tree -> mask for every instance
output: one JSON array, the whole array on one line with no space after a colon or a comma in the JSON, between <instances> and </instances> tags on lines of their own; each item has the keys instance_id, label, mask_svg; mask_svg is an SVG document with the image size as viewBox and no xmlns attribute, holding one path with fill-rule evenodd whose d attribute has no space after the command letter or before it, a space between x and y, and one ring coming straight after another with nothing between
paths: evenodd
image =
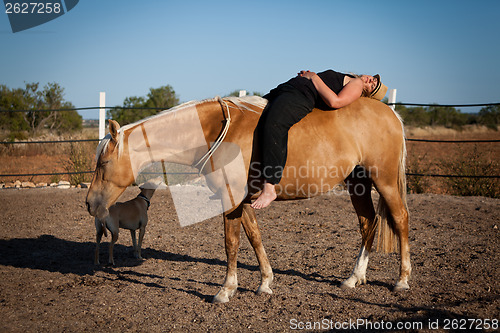
<instances>
[{"instance_id":1,"label":"tree","mask_svg":"<svg viewBox=\"0 0 500 333\"><path fill-rule=\"evenodd\" d=\"M171 108L179 103L179 99L178 99L174 90L170 85L166 85L168 86L163 86L159 88L150 88L150 91L147 96L148 98L145 104L146 107L153 108L159 108L159 111Z\"/></svg>"},{"instance_id":2,"label":"tree","mask_svg":"<svg viewBox=\"0 0 500 333\"><path fill-rule=\"evenodd\" d=\"M493 105L482 108L479 112L478 119L478 123L487 127L490 128L497 130L499 125L500 125L500 105Z\"/></svg>"},{"instance_id":3,"label":"tree","mask_svg":"<svg viewBox=\"0 0 500 333\"><path fill-rule=\"evenodd\" d=\"M469 124L476 120L468 114L461 113L461 111L452 107L448 107L437 105L433 105L429 107L423 107L419 106L415 107L406 107L403 105L396 105L396 111L400 114L404 121L405 125L418 126L418 127L427 126L441 126L459 128L466 124Z\"/></svg>"},{"instance_id":4,"label":"tree","mask_svg":"<svg viewBox=\"0 0 500 333\"><path fill-rule=\"evenodd\" d=\"M158 88L150 88L150 90L146 97L141 97L133 96L125 98L122 106L108 111L108 118L115 120L122 125L122 126L156 114L179 104L179 100L174 90L169 84Z\"/></svg>"},{"instance_id":5,"label":"tree","mask_svg":"<svg viewBox=\"0 0 500 333\"><path fill-rule=\"evenodd\" d=\"M145 110L137 109L138 108L144 107L145 101L144 97L130 96L132 97L126 97L123 103L123 109L112 109L108 111L108 118L110 118L117 121L119 124L124 125L131 123L139 119L146 117L151 114L149 110ZM133 110L126 108L134 108Z\"/></svg>"},{"instance_id":6,"label":"tree","mask_svg":"<svg viewBox=\"0 0 500 333\"><path fill-rule=\"evenodd\" d=\"M453 107L445 107L436 105L429 107L428 112L431 118L430 121L430 125L439 125L447 127L460 127L466 124L467 120L467 115L463 114L458 110Z\"/></svg>"},{"instance_id":7,"label":"tree","mask_svg":"<svg viewBox=\"0 0 500 333\"><path fill-rule=\"evenodd\" d=\"M10 90L6 85L0 85L0 110L14 110L27 109L23 99L23 89L16 89ZM5 130L12 132L18 133L23 131L27 131L29 127L24 118L22 112L0 112L0 129Z\"/></svg>"},{"instance_id":8,"label":"tree","mask_svg":"<svg viewBox=\"0 0 500 333\"><path fill-rule=\"evenodd\" d=\"M57 130L58 132L65 131L77 130L82 128L82 118L75 110L63 111L53 111L56 109L71 109L75 107L69 102L64 100L64 90L58 83L48 83L41 91L38 83L26 83L24 89L10 89L4 85L0 85L0 106L1 110L31 110L33 111L15 112L2 112L0 118L0 128L13 132L28 131L35 136L43 129Z\"/></svg>"},{"instance_id":9,"label":"tree","mask_svg":"<svg viewBox=\"0 0 500 333\"><path fill-rule=\"evenodd\" d=\"M403 105L396 105L396 111L400 114L404 121L404 125L419 126L428 126L430 123L430 116L426 109L422 107L411 107L409 108Z\"/></svg>"}]
</instances>

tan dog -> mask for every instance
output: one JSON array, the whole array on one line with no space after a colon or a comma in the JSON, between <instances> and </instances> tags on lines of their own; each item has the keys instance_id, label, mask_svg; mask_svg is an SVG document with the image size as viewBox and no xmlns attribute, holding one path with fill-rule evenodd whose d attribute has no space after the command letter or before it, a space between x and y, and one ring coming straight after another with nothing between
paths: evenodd
<instances>
[{"instance_id":1,"label":"tan dog","mask_svg":"<svg viewBox=\"0 0 500 333\"><path fill-rule=\"evenodd\" d=\"M99 248L101 239L103 234L107 237L106 228L111 232L112 238L109 247L109 264L114 266L113 249L114 245L118 239L119 228L129 229L133 243L134 255L137 259L142 259L141 254L141 248L146 226L148 221L147 211L150 205L150 200L155 191L156 186L141 186L141 193L134 199L121 203L117 203L109 208L109 215L103 220L95 218L96 235L95 264L99 266ZM139 241L137 245L135 231L139 229ZM147 184L151 185L151 183L145 183Z\"/></svg>"}]
</instances>

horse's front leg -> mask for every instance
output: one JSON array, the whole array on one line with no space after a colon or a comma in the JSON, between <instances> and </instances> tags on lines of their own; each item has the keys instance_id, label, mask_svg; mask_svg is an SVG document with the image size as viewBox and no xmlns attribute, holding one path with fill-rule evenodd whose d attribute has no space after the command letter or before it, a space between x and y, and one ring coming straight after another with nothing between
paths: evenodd
<instances>
[{"instance_id":1,"label":"horse's front leg","mask_svg":"<svg viewBox=\"0 0 500 333\"><path fill-rule=\"evenodd\" d=\"M241 215L242 208L238 208L229 214L224 214L225 247L227 258L227 268L225 281L219 292L215 296L212 303L224 303L228 302L230 297L233 296L236 291L238 286L237 275L237 255L239 247L240 237Z\"/></svg>"},{"instance_id":2,"label":"horse's front leg","mask_svg":"<svg viewBox=\"0 0 500 333\"><path fill-rule=\"evenodd\" d=\"M273 278L273 273L262 242L260 230L259 230L255 214L255 210L248 204L243 204L243 212L242 221L245 232L254 250L258 260L261 273L261 284L257 290L257 294L267 293L268 294L272 294L272 290L270 288Z\"/></svg>"}]
</instances>

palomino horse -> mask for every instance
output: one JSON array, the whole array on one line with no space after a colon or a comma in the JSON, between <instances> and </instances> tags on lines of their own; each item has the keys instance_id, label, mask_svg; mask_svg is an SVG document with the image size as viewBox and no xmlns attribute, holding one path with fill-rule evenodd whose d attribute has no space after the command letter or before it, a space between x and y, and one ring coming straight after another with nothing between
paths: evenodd
<instances>
[{"instance_id":1,"label":"palomino horse","mask_svg":"<svg viewBox=\"0 0 500 333\"><path fill-rule=\"evenodd\" d=\"M375 227L379 225L379 239L385 240L383 247L386 252L393 251L398 240L401 260L399 278L394 289L399 290L409 289L408 282L411 271L408 236L408 216L406 203L405 162L406 152L403 126L400 117L385 104L372 99L361 98L348 106L335 111L326 111L315 110L290 129L287 160L282 180L276 187L279 200L306 198L324 193L345 180L359 221L362 238L361 248L351 276L341 284L341 288L352 288L359 284L366 283L366 273L369 255L375 235ZM108 209L134 180L137 171L154 161L163 161L196 166L206 172L206 163L200 164L209 149L206 142L219 142L223 140L239 146L246 170L248 189L246 196L223 214L227 260L227 270L224 284L214 298L214 302L227 302L237 289L237 254L239 246L241 223L256 254L261 272L261 283L256 293L273 293L269 287L274 276L263 246L254 210L250 206L250 200L256 197L263 183L255 173L258 160L254 142L254 134L258 121L267 101L258 97L205 100L200 102L190 102L121 128L115 121L110 120L108 137L98 146L96 171L87 195L87 206L90 214L101 218L106 215ZM372 200L371 193L372 184L381 195L376 213ZM133 133L144 133L144 140L132 140ZM227 126L229 115L232 123ZM201 132L205 141L199 139Z\"/></svg>"}]
</instances>

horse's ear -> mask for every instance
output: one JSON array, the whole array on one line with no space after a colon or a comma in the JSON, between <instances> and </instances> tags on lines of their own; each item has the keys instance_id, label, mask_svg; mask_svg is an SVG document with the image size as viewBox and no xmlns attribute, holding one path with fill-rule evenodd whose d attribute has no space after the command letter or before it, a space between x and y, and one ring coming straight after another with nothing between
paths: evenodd
<instances>
[{"instance_id":1,"label":"horse's ear","mask_svg":"<svg viewBox=\"0 0 500 333\"><path fill-rule=\"evenodd\" d=\"M111 135L113 141L117 142L118 131L120 127L120 125L116 121L109 119L109 131Z\"/></svg>"}]
</instances>

